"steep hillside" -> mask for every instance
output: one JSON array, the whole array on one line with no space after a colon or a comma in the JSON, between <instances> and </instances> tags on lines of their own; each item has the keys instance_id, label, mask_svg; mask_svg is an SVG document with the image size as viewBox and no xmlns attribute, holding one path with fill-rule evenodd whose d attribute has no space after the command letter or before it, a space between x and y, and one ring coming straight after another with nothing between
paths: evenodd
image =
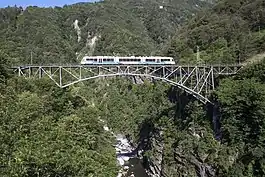
<instances>
[{"instance_id":1,"label":"steep hillside","mask_svg":"<svg viewBox=\"0 0 265 177\"><path fill-rule=\"evenodd\" d=\"M168 0L148 0L144 1L140 0L124 0L125 6L132 10L134 14L142 20L145 26L149 33L149 36L158 44L164 43L173 36L177 28L190 19L195 15L195 13L213 4L213 1L187 0L188 1L174 0L176 1Z\"/></svg>"},{"instance_id":2,"label":"steep hillside","mask_svg":"<svg viewBox=\"0 0 265 177\"><path fill-rule=\"evenodd\" d=\"M196 62L196 57L197 47L199 47L200 53L200 58L203 62L224 63L230 63L241 62L253 55L264 52L265 46L265 4L263 0L239 0L231 1L225 0L219 2L212 10L200 13L201 14L195 17L186 27L177 32L169 47L167 49L165 53L180 59L183 62Z\"/></svg>"},{"instance_id":3,"label":"steep hillside","mask_svg":"<svg viewBox=\"0 0 265 177\"><path fill-rule=\"evenodd\" d=\"M44 8L30 7L25 10L18 8L6 8L0 10L0 152L0 176L8 177L43 176L84 177L90 176L101 177L116 177L119 169L116 162L114 145L116 141L113 132L125 135L133 146L135 154L142 154L145 168L152 176L171 177L265 177L265 70L264 49L264 2L260 0L247 0L223 1L208 12L201 12L185 27L175 32L178 25L186 22L169 15L166 5L157 4L161 1L106 0L100 3L91 4L83 3L61 8ZM239 59L254 62L245 67L235 76L222 78L212 96L214 105L203 105L193 97L176 88L171 87L165 83L157 81L134 84L124 78L97 79L79 83L64 89L59 88L48 78L36 79L38 80L13 77L9 74L7 65L29 62L31 51L34 63L68 63L77 61L77 57L86 54L140 54L151 53L163 47L172 34L176 35L164 54L180 57L181 62L194 61L196 49L199 45L201 59L208 62L234 62ZM186 8L193 7L190 2L166 1L163 3L170 3L181 11L181 3ZM197 8L191 8L189 14L193 12ZM170 22L175 30L170 30ZM259 53L252 58L247 56ZM112 128L107 130L105 124ZM164 10L162 15L157 12ZM158 8L152 11L152 6Z\"/></svg>"},{"instance_id":4,"label":"steep hillside","mask_svg":"<svg viewBox=\"0 0 265 177\"><path fill-rule=\"evenodd\" d=\"M0 49L10 57L13 64L26 63L30 63L32 55L33 63L70 63L79 61L83 55L145 55L158 54L160 50L164 45L173 35L178 27L193 16L197 12L203 8L211 5L210 1L191 0L187 1L177 1L163 0L147 1L139 0L135 1L131 0L127 1L123 0L107 0L97 3L81 3L68 6L52 8L47 8L29 7L24 10L22 8L10 7L4 9L0 9Z\"/></svg>"}]
</instances>

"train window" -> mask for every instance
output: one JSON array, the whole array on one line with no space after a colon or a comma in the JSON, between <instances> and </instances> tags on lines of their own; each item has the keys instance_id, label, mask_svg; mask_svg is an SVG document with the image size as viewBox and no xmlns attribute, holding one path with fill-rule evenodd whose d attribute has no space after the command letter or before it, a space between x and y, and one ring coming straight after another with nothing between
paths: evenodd
<instances>
[{"instance_id":1,"label":"train window","mask_svg":"<svg viewBox=\"0 0 265 177\"><path fill-rule=\"evenodd\" d=\"M114 61L114 59L103 59L103 61Z\"/></svg>"},{"instance_id":2,"label":"train window","mask_svg":"<svg viewBox=\"0 0 265 177\"><path fill-rule=\"evenodd\" d=\"M126 59L120 59L120 61L124 62L128 62L130 60Z\"/></svg>"},{"instance_id":3,"label":"train window","mask_svg":"<svg viewBox=\"0 0 265 177\"><path fill-rule=\"evenodd\" d=\"M94 59L95 62L97 62L97 59ZM92 59L92 61L93 61L93 60Z\"/></svg>"},{"instance_id":4,"label":"train window","mask_svg":"<svg viewBox=\"0 0 265 177\"><path fill-rule=\"evenodd\" d=\"M118 61L125 62L140 62L142 60L140 59L133 59L127 58L129 59L121 59Z\"/></svg>"},{"instance_id":5,"label":"train window","mask_svg":"<svg viewBox=\"0 0 265 177\"><path fill-rule=\"evenodd\" d=\"M170 59L161 59L161 62L170 61Z\"/></svg>"},{"instance_id":6,"label":"train window","mask_svg":"<svg viewBox=\"0 0 265 177\"><path fill-rule=\"evenodd\" d=\"M146 59L146 62L155 62L155 59Z\"/></svg>"},{"instance_id":7,"label":"train window","mask_svg":"<svg viewBox=\"0 0 265 177\"><path fill-rule=\"evenodd\" d=\"M88 58L90 59L86 59L86 61L94 61L94 59Z\"/></svg>"}]
</instances>

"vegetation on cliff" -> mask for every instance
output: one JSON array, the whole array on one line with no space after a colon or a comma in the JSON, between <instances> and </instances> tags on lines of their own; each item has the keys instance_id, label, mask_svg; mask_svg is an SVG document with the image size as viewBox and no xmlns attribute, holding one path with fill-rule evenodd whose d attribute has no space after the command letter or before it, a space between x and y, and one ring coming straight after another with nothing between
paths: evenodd
<instances>
[{"instance_id":1,"label":"vegetation on cliff","mask_svg":"<svg viewBox=\"0 0 265 177\"><path fill-rule=\"evenodd\" d=\"M221 127L215 126L219 122L211 114L207 115L206 112L212 112L211 108L201 104L183 92L159 82L146 82L137 86L124 78L115 78L111 80L99 79L78 84L65 89L57 88L47 77L39 80L16 78L7 69L11 64L30 63L30 55L32 51L33 63L66 63L77 62L77 54L113 54L128 55L132 54L149 55L158 49L179 59L183 62L195 62L195 53L198 45L201 52L200 56L203 61L212 62L233 63L239 60L243 61L251 55L264 52L264 4L262 0L221 1L212 9L196 17L176 33L175 29L197 10L191 3L182 6L169 1L161 7L160 1L110 1L89 4L83 3L61 8L45 8L29 7L24 10L17 8L0 9L0 151L0 175L5 177L12 176L94 176L115 177L118 171L113 144L115 144L115 138L103 129L103 123L99 120L105 120L114 131L127 135L136 148L144 150L144 156L148 163L157 161L158 155L162 157L159 172L166 176L192 176L217 177L237 176L260 177L265 175L265 140L265 109L264 61L247 66L236 76L221 80L217 89L213 96L218 104L221 123ZM79 42L73 23L78 20L81 38ZM93 49L92 41L99 37ZM168 40L172 35L176 35L169 44Z\"/></svg>"},{"instance_id":2,"label":"vegetation on cliff","mask_svg":"<svg viewBox=\"0 0 265 177\"><path fill-rule=\"evenodd\" d=\"M158 0L154 1L132 0L127 1L119 0L109 1L108 0L95 3L82 3L61 7L50 8L28 7L24 9L16 7L11 7L0 9L0 49L12 58L11 62L14 64L27 64L31 63L31 55L34 64L41 63L73 63L80 62L80 58L85 55L149 55L159 53L159 51L175 32L177 27L188 20L192 14L211 4L206 1L195 0L183 1L179 0L175 1L166 1Z\"/></svg>"},{"instance_id":3,"label":"vegetation on cliff","mask_svg":"<svg viewBox=\"0 0 265 177\"><path fill-rule=\"evenodd\" d=\"M264 52L265 44L265 5L263 0L235 0L231 1L225 0L220 2L210 10L202 13L189 22L187 26L177 32L165 53L180 59L183 62L196 62L196 57L197 47L199 47L201 63L232 63L241 62L255 54L262 53Z\"/></svg>"}]
</instances>

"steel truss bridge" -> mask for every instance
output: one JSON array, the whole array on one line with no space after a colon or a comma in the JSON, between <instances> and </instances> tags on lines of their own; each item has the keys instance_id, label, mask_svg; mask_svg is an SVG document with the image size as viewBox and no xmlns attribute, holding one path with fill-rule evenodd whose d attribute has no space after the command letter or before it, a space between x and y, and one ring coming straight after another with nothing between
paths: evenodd
<instances>
[{"instance_id":1,"label":"steel truss bridge","mask_svg":"<svg viewBox=\"0 0 265 177\"><path fill-rule=\"evenodd\" d=\"M193 66L165 65L159 66L161 65L45 65L43 66L27 66L13 67L14 72L19 76L22 76L26 78L38 78L47 77L54 81L57 86L61 88L64 88L80 82L97 78L106 77L126 76L144 79L147 78L154 80L160 80L165 82L171 85L179 88L192 95L202 102L205 103L210 102L209 97L211 93L215 88L215 78L220 75L234 75L244 66L240 65L209 65L211 66L203 65Z\"/></svg>"}]
</instances>

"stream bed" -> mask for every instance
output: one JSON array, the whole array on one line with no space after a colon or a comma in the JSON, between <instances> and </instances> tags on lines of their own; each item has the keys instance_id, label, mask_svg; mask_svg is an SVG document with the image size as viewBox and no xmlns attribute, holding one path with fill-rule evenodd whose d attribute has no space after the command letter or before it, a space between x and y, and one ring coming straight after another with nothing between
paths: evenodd
<instances>
[{"instance_id":1,"label":"stream bed","mask_svg":"<svg viewBox=\"0 0 265 177\"><path fill-rule=\"evenodd\" d=\"M115 138L116 136L116 142L115 147L117 159L117 163L119 164L121 168L117 176L118 177L149 177L145 170L145 169L142 164L142 160L136 155L140 153L136 151L130 143L128 139L124 136L120 134L116 134L110 130L110 128L106 125L103 126L104 130L111 133ZM100 119L101 122L105 124L105 121Z\"/></svg>"},{"instance_id":2,"label":"stream bed","mask_svg":"<svg viewBox=\"0 0 265 177\"><path fill-rule=\"evenodd\" d=\"M131 176L138 177L149 177L146 172L143 166L142 165L142 161L140 159L136 158L133 158L129 160L129 169L126 175L124 176L127 177L133 177Z\"/></svg>"},{"instance_id":3,"label":"stream bed","mask_svg":"<svg viewBox=\"0 0 265 177\"><path fill-rule=\"evenodd\" d=\"M115 148L116 150L117 160L120 166L122 167L117 177L148 177L148 176L142 164L142 160L137 157L137 153L131 145L127 138L120 134L116 136L116 138L117 142Z\"/></svg>"}]
</instances>

